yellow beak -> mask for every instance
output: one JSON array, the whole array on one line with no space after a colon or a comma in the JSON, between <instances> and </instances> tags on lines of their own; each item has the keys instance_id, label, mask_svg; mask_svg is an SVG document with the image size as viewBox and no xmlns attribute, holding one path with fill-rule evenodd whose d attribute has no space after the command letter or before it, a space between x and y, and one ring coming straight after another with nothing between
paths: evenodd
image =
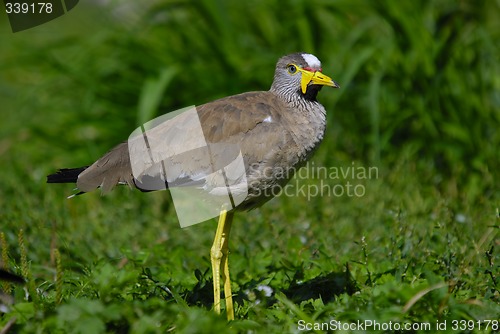
<instances>
[{"instance_id":1,"label":"yellow beak","mask_svg":"<svg viewBox=\"0 0 500 334\"><path fill-rule=\"evenodd\" d=\"M313 72L305 69L297 68L302 73L301 84L301 89L303 94L306 94L307 86L311 84L330 86L334 88L341 88L338 84L329 77L325 75L318 71Z\"/></svg>"}]
</instances>

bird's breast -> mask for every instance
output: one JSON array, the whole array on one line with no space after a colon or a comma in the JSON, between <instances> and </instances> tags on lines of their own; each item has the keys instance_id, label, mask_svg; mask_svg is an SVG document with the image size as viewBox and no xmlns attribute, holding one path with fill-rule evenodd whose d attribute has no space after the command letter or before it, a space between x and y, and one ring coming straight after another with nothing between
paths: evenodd
<instances>
[{"instance_id":1,"label":"bird's breast","mask_svg":"<svg viewBox=\"0 0 500 334\"><path fill-rule=\"evenodd\" d=\"M308 110L302 110L292 109L281 115L280 126L274 128L273 140L257 140L265 154L261 154L262 159L254 160L250 154L245 162L247 171L248 193L247 199L242 203L240 209L250 209L261 205L281 193L286 184L290 181L298 170L305 165L319 145L323 138L326 126L325 109L318 103L315 108Z\"/></svg>"}]
</instances>

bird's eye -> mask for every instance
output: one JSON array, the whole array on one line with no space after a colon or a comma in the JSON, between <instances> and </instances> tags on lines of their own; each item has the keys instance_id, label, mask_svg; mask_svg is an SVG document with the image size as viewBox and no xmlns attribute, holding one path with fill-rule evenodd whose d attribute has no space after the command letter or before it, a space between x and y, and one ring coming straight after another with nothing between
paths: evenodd
<instances>
[{"instance_id":1,"label":"bird's eye","mask_svg":"<svg viewBox=\"0 0 500 334\"><path fill-rule=\"evenodd\" d=\"M297 71L297 69L295 65L291 64L287 66L288 72L291 74L295 74Z\"/></svg>"}]
</instances>

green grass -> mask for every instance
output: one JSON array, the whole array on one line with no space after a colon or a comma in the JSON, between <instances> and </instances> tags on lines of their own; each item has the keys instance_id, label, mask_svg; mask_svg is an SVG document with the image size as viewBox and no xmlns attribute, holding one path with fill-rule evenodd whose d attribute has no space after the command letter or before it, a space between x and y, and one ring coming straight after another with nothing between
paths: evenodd
<instances>
[{"instance_id":1,"label":"green grass","mask_svg":"<svg viewBox=\"0 0 500 334\"><path fill-rule=\"evenodd\" d=\"M445 323L449 333L497 332L482 320L500 320L499 168L500 82L498 3L492 2L441 2L289 1L239 1L164 1L113 16L81 2L70 14L30 31L11 35L4 15L0 17L0 99L2 122L0 129L0 240L2 266L28 279L24 287L3 282L0 288L14 299L1 297L0 331L12 323L8 333L200 333L270 333L299 332L299 323L377 321L381 323ZM324 71L342 85L340 90L323 89L319 98L328 111L328 133L313 161L316 167L378 167L378 179L293 179L293 189L351 184L365 187L364 196L282 196L253 211L236 215L232 233L230 263L237 320L230 323L213 312L209 250L215 233L215 220L181 230L167 191L145 194L122 187L103 197L97 192L67 200L72 185L45 185L45 176L58 168L84 166L121 141L142 121L178 108L245 91L268 89L277 57L301 49L315 54L322 60ZM112 9L124 5L113 1Z\"/></svg>"}]
</instances>

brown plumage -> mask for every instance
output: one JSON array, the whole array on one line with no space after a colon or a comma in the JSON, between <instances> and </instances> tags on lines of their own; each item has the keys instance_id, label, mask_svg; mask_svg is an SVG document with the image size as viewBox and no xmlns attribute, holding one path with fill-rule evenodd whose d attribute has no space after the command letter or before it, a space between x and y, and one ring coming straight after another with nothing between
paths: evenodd
<instances>
[{"instance_id":1,"label":"brown plumage","mask_svg":"<svg viewBox=\"0 0 500 334\"><path fill-rule=\"evenodd\" d=\"M290 73L289 65L316 72L321 70L319 62L314 56L297 53L281 58L277 63L273 85L269 91L250 92L224 98L196 107L203 132L208 145L234 145L240 148L245 165L249 187L247 197L237 208L241 210L250 209L264 203L277 193L271 187L282 186L293 176L293 172L305 163L323 138L326 123L325 110L316 100L316 95L323 85L338 87L331 79L319 84L312 82L308 83L305 94L301 89L301 79L300 72ZM104 193L110 191L116 184L126 184L144 190L134 177L132 173L128 144L124 142L115 147L90 166L76 169L62 169L58 173L48 176L48 183L76 182L78 189L82 192L88 192L100 187ZM195 181L189 177L209 174L214 166L204 165L196 161L189 161L192 157L179 156L181 169L175 172L178 176L177 182L169 182L169 187L173 184L180 186ZM185 144L175 142L175 131L189 131L189 128L173 129L162 129L164 135L169 135L173 138L169 143L170 147L165 147L166 151Z\"/></svg>"},{"instance_id":2,"label":"brown plumage","mask_svg":"<svg viewBox=\"0 0 500 334\"><path fill-rule=\"evenodd\" d=\"M273 83L269 91L250 92L224 98L196 107L192 113L184 112L167 121L163 121L114 148L90 166L73 169L62 169L48 177L47 182L52 183L76 182L78 189L82 192L88 192L100 187L104 193L118 184L127 184L146 191L168 188L189 186L213 196L223 198L230 188L231 207L225 202L217 207L217 201L207 201L220 217L214 242L211 250L214 291L214 309L219 314L221 308L220 291L221 275L223 280L227 316L228 320L234 319L234 314L228 260L228 242L234 210L228 211L235 204L237 210L247 210L261 205L273 197L278 191L310 157L323 138L326 124L326 110L315 99L322 86L339 87L333 80L321 73L321 64L315 56L303 53L296 53L281 58L277 63ZM189 197L189 211L202 205L204 200L191 204L193 198ZM225 169L236 160L239 168ZM203 145L198 145L201 136ZM193 133L191 137L185 135Z\"/></svg>"}]
</instances>

